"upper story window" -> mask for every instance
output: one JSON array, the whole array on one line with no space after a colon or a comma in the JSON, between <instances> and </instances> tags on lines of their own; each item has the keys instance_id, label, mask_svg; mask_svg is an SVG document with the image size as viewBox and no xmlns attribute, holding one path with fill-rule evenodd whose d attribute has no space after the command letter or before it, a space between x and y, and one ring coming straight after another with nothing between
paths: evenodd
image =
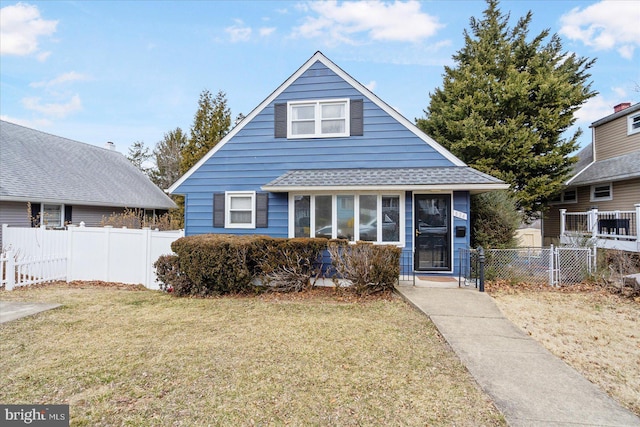
<instances>
[{"instance_id":1,"label":"upper story window","mask_svg":"<svg viewBox=\"0 0 640 427\"><path fill-rule=\"evenodd\" d=\"M613 199L612 192L612 187L610 183L608 184L600 184L591 186L591 197L590 201L605 201Z\"/></svg>"},{"instance_id":2,"label":"upper story window","mask_svg":"<svg viewBox=\"0 0 640 427\"><path fill-rule=\"evenodd\" d=\"M288 122L287 126L289 138L344 137L349 136L349 99L342 99L340 100L329 100L315 101L293 102L288 102Z\"/></svg>"},{"instance_id":3,"label":"upper story window","mask_svg":"<svg viewBox=\"0 0 640 427\"><path fill-rule=\"evenodd\" d=\"M638 133L640 132L640 113L633 115L627 117L628 123L628 129L627 134L629 135L633 134Z\"/></svg>"}]
</instances>

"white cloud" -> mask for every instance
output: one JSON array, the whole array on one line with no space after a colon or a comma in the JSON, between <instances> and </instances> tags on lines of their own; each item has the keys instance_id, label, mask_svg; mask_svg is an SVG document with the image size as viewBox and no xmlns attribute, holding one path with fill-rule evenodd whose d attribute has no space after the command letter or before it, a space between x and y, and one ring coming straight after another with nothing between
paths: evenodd
<instances>
[{"instance_id":1,"label":"white cloud","mask_svg":"<svg viewBox=\"0 0 640 427\"><path fill-rule=\"evenodd\" d=\"M67 103L42 103L41 98L37 97L33 97L23 98L22 101L23 106L27 109L39 112L50 117L63 118L74 112L82 110L82 104L79 95L75 94Z\"/></svg>"},{"instance_id":2,"label":"white cloud","mask_svg":"<svg viewBox=\"0 0 640 427\"><path fill-rule=\"evenodd\" d=\"M26 127L37 129L42 129L52 125L52 121L48 119L37 119L33 120L16 118L5 115L0 115L0 120L6 121Z\"/></svg>"},{"instance_id":3,"label":"white cloud","mask_svg":"<svg viewBox=\"0 0 640 427\"><path fill-rule=\"evenodd\" d=\"M623 58L631 59L636 47L640 46L640 7L636 1L602 1L591 5L582 10L575 8L560 18L562 26L559 32L570 39L579 41L597 50L607 50L616 49Z\"/></svg>"},{"instance_id":4,"label":"white cloud","mask_svg":"<svg viewBox=\"0 0 640 427\"><path fill-rule=\"evenodd\" d=\"M39 53L38 41L40 37L52 35L56 30L58 21L42 19L37 6L21 3L0 8L0 53L3 55L17 55L22 56ZM42 61L48 57L49 53L45 52L38 55L38 59Z\"/></svg>"},{"instance_id":5,"label":"white cloud","mask_svg":"<svg viewBox=\"0 0 640 427\"><path fill-rule=\"evenodd\" d=\"M259 29L259 35L263 37L269 36L270 35L277 30L276 29L275 27L264 27Z\"/></svg>"},{"instance_id":6,"label":"white cloud","mask_svg":"<svg viewBox=\"0 0 640 427\"><path fill-rule=\"evenodd\" d=\"M576 113L577 122L581 126L588 126L595 121L614 113L613 107L621 102L620 100L613 101L600 95L597 95L586 102Z\"/></svg>"},{"instance_id":7,"label":"white cloud","mask_svg":"<svg viewBox=\"0 0 640 427\"><path fill-rule=\"evenodd\" d=\"M374 79L367 84L363 85L372 92L374 92L377 86L377 83Z\"/></svg>"},{"instance_id":8,"label":"white cloud","mask_svg":"<svg viewBox=\"0 0 640 427\"><path fill-rule=\"evenodd\" d=\"M251 38L252 29L244 24L242 20L236 20L234 25L229 27L225 28L225 32L229 35L231 42L242 42L247 41Z\"/></svg>"},{"instance_id":9,"label":"white cloud","mask_svg":"<svg viewBox=\"0 0 640 427\"><path fill-rule=\"evenodd\" d=\"M293 30L293 37L316 38L321 38L328 44L334 44L344 43L353 45L362 43L356 36L366 34L369 39L375 41L385 41L418 42L435 34L443 25L438 22L438 18L427 14L420 11L421 4L417 1L412 0L405 2L396 1L389 3L378 0L357 2L347 2L339 3L335 0L323 2L308 1L301 9L306 9L318 15L313 17L309 16L303 24Z\"/></svg>"},{"instance_id":10,"label":"white cloud","mask_svg":"<svg viewBox=\"0 0 640 427\"><path fill-rule=\"evenodd\" d=\"M52 80L46 81L36 82L30 83L30 86L34 88L45 87L50 87L60 85L68 82L79 81L85 81L89 79L88 76L73 71L59 75Z\"/></svg>"}]
</instances>

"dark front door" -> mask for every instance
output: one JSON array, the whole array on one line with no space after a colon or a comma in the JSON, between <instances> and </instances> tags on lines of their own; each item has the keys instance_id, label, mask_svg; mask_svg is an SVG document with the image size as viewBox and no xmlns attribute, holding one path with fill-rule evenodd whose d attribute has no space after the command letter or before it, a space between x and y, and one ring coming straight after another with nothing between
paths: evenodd
<instances>
[{"instance_id":1,"label":"dark front door","mask_svg":"<svg viewBox=\"0 0 640 427\"><path fill-rule=\"evenodd\" d=\"M451 195L415 195L414 202L415 213L414 218L415 252L415 271L451 271L451 252L450 248L451 242L450 226L451 218Z\"/></svg>"}]
</instances>

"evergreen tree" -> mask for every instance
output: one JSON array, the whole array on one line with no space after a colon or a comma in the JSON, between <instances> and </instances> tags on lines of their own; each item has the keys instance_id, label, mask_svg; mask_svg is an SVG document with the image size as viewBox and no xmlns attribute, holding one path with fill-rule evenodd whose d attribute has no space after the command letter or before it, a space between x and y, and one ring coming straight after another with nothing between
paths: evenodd
<instances>
[{"instance_id":1,"label":"evergreen tree","mask_svg":"<svg viewBox=\"0 0 640 427\"><path fill-rule=\"evenodd\" d=\"M147 175L149 175L151 170L149 166L144 164L151 158L151 155L149 147L146 147L143 141L136 141L129 147L127 156L126 157L134 166Z\"/></svg>"},{"instance_id":2,"label":"evergreen tree","mask_svg":"<svg viewBox=\"0 0 640 427\"><path fill-rule=\"evenodd\" d=\"M150 173L151 180L162 189L167 189L181 177L180 164L183 150L187 143L187 138L180 127L175 128L177 129L165 133L163 139L157 143L153 153L156 167Z\"/></svg>"},{"instance_id":3,"label":"evergreen tree","mask_svg":"<svg viewBox=\"0 0 640 427\"><path fill-rule=\"evenodd\" d=\"M198 106L190 132L190 137L182 152L182 156L180 164L180 170L183 175L194 165L230 131L231 120L231 112L227 105L226 94L220 90L214 99L208 90L204 90L200 95Z\"/></svg>"},{"instance_id":4,"label":"evergreen tree","mask_svg":"<svg viewBox=\"0 0 640 427\"><path fill-rule=\"evenodd\" d=\"M453 56L455 67L445 67L443 86L432 94L425 118L417 119L417 125L424 131L470 166L500 178L510 184L516 195L518 207L529 217L534 217L549 198L558 193L576 158L570 155L578 148L577 140L581 134L581 129L565 138L565 131L577 121L574 113L590 98L596 95L587 81L591 75L586 72L596 61L563 52L560 38L555 34L550 37L548 29L529 40L529 27L532 17L531 12L519 19L513 29L508 26L509 16L501 13L497 0L488 0L483 20L470 19L471 33L464 31L465 46Z\"/></svg>"}]
</instances>

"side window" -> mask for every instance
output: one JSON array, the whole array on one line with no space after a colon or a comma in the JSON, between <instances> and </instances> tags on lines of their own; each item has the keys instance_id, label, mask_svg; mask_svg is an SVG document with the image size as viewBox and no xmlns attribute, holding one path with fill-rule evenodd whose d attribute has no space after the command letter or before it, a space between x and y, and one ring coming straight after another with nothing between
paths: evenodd
<instances>
[{"instance_id":1,"label":"side window","mask_svg":"<svg viewBox=\"0 0 640 427\"><path fill-rule=\"evenodd\" d=\"M634 134L640 132L640 113L628 117L628 129L627 134L629 135Z\"/></svg>"},{"instance_id":2,"label":"side window","mask_svg":"<svg viewBox=\"0 0 640 427\"><path fill-rule=\"evenodd\" d=\"M215 193L213 199L213 226L219 228L263 228L268 226L268 193L258 193L251 191L236 191L238 192Z\"/></svg>"},{"instance_id":3,"label":"side window","mask_svg":"<svg viewBox=\"0 0 640 427\"><path fill-rule=\"evenodd\" d=\"M591 186L591 201L605 201L613 199L612 191L612 187L610 183L608 184L600 184Z\"/></svg>"}]
</instances>

